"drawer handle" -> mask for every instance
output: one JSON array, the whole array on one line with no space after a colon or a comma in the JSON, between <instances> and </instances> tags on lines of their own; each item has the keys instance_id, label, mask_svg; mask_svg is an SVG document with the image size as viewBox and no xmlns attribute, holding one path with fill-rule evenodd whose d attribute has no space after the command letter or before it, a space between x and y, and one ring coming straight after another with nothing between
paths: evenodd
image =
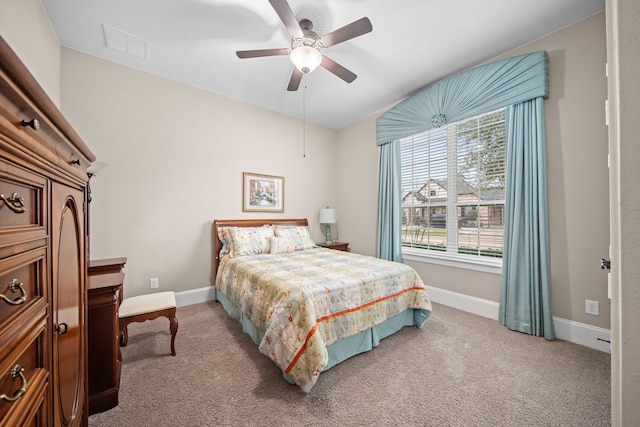
<instances>
[{"instance_id":1,"label":"drawer handle","mask_svg":"<svg viewBox=\"0 0 640 427\"><path fill-rule=\"evenodd\" d=\"M61 323L57 325L55 323L54 326L54 331L59 335L63 335L68 332L68 325L65 323Z\"/></svg>"},{"instance_id":2,"label":"drawer handle","mask_svg":"<svg viewBox=\"0 0 640 427\"><path fill-rule=\"evenodd\" d=\"M35 130L38 130L40 126L40 125L39 121L36 119L34 118L29 121L28 121L24 119L21 121L21 125L24 127L30 127Z\"/></svg>"},{"instance_id":3,"label":"drawer handle","mask_svg":"<svg viewBox=\"0 0 640 427\"><path fill-rule=\"evenodd\" d=\"M6 204L9 209L16 213L20 214L25 212L24 199L18 195L15 191L10 197L6 197L4 194L0 194L0 197L5 204Z\"/></svg>"},{"instance_id":4,"label":"drawer handle","mask_svg":"<svg viewBox=\"0 0 640 427\"><path fill-rule=\"evenodd\" d=\"M10 283L10 289L12 293L17 292L15 291L20 290L21 295L19 298L11 300L12 299L7 298L4 294L0 294L0 298L6 302L11 305L17 305L21 304L25 302L27 298L27 294L24 288L22 283L18 280L14 278Z\"/></svg>"},{"instance_id":5,"label":"drawer handle","mask_svg":"<svg viewBox=\"0 0 640 427\"><path fill-rule=\"evenodd\" d=\"M4 400L10 402L16 401L19 398L26 393L26 389L27 383L26 379L23 373L25 369L19 366L21 365L15 365L12 369L10 373L12 380L19 376L21 380L21 388L15 391L11 397L4 394L0 395L0 400Z\"/></svg>"}]
</instances>

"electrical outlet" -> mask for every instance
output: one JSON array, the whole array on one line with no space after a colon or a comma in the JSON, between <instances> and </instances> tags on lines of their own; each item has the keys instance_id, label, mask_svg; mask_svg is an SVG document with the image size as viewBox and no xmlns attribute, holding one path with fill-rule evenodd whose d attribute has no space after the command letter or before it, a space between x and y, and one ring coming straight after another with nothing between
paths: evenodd
<instances>
[{"instance_id":1,"label":"electrical outlet","mask_svg":"<svg viewBox=\"0 0 640 427\"><path fill-rule=\"evenodd\" d=\"M150 289L157 289L159 286L159 279L157 278L150 278L149 283Z\"/></svg>"},{"instance_id":2,"label":"electrical outlet","mask_svg":"<svg viewBox=\"0 0 640 427\"><path fill-rule=\"evenodd\" d=\"M599 316L599 303L600 302L587 299L585 301L585 313L597 316Z\"/></svg>"}]
</instances>

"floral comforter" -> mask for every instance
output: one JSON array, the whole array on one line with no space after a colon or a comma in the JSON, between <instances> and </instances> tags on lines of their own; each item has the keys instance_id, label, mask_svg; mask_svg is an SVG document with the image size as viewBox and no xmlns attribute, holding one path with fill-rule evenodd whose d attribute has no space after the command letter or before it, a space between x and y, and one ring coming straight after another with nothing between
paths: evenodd
<instances>
[{"instance_id":1,"label":"floral comforter","mask_svg":"<svg viewBox=\"0 0 640 427\"><path fill-rule=\"evenodd\" d=\"M269 357L288 374L303 391L309 392L328 361L327 347L339 340L359 333L383 322L408 308L424 310L427 316L431 311L431 303L422 280L412 268L404 264L361 255L322 248L312 248L291 253L246 255L222 258L216 277L216 288L250 320L265 333L259 347L260 351Z\"/></svg>"}]
</instances>

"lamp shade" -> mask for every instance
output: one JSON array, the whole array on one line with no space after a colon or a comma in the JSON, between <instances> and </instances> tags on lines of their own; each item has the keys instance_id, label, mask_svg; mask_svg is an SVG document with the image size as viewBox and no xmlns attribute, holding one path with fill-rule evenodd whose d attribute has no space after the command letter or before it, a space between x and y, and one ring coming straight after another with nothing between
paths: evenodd
<instances>
[{"instance_id":1,"label":"lamp shade","mask_svg":"<svg viewBox=\"0 0 640 427\"><path fill-rule=\"evenodd\" d=\"M107 164L103 162L99 161L94 161L87 169L87 173L93 176L93 175L97 175L103 168L107 166Z\"/></svg>"},{"instance_id":2,"label":"lamp shade","mask_svg":"<svg viewBox=\"0 0 640 427\"><path fill-rule=\"evenodd\" d=\"M328 208L320 210L319 223L322 224L332 224L336 223L336 217L335 210L333 209Z\"/></svg>"},{"instance_id":3,"label":"lamp shade","mask_svg":"<svg viewBox=\"0 0 640 427\"><path fill-rule=\"evenodd\" d=\"M303 45L293 49L290 54L290 60L299 71L306 74L311 72L317 68L322 61L322 56L319 50L310 46Z\"/></svg>"}]
</instances>

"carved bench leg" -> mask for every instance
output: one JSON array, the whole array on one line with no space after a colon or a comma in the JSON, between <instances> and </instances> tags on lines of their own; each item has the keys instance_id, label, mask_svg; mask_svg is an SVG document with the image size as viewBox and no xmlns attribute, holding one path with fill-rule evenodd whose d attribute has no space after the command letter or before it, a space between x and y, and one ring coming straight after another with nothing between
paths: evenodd
<instances>
[{"instance_id":1,"label":"carved bench leg","mask_svg":"<svg viewBox=\"0 0 640 427\"><path fill-rule=\"evenodd\" d=\"M179 324L177 319L175 316L175 308L171 309L169 315L170 325L170 329L172 337L171 340L171 350L172 356L176 356L175 345L175 339L178 329Z\"/></svg>"},{"instance_id":2,"label":"carved bench leg","mask_svg":"<svg viewBox=\"0 0 640 427\"><path fill-rule=\"evenodd\" d=\"M120 347L124 347L127 345L128 341L128 329L126 324L120 327L119 341Z\"/></svg>"},{"instance_id":3,"label":"carved bench leg","mask_svg":"<svg viewBox=\"0 0 640 427\"><path fill-rule=\"evenodd\" d=\"M128 340L128 324L135 322L144 322L148 320L153 320L161 316L167 317L170 323L171 341L171 350L172 356L176 356L175 345L175 339L178 329L179 323L175 316L177 308L173 307L157 311L153 311L120 318L119 323L120 330L119 333L119 341L120 347L126 347Z\"/></svg>"}]
</instances>

